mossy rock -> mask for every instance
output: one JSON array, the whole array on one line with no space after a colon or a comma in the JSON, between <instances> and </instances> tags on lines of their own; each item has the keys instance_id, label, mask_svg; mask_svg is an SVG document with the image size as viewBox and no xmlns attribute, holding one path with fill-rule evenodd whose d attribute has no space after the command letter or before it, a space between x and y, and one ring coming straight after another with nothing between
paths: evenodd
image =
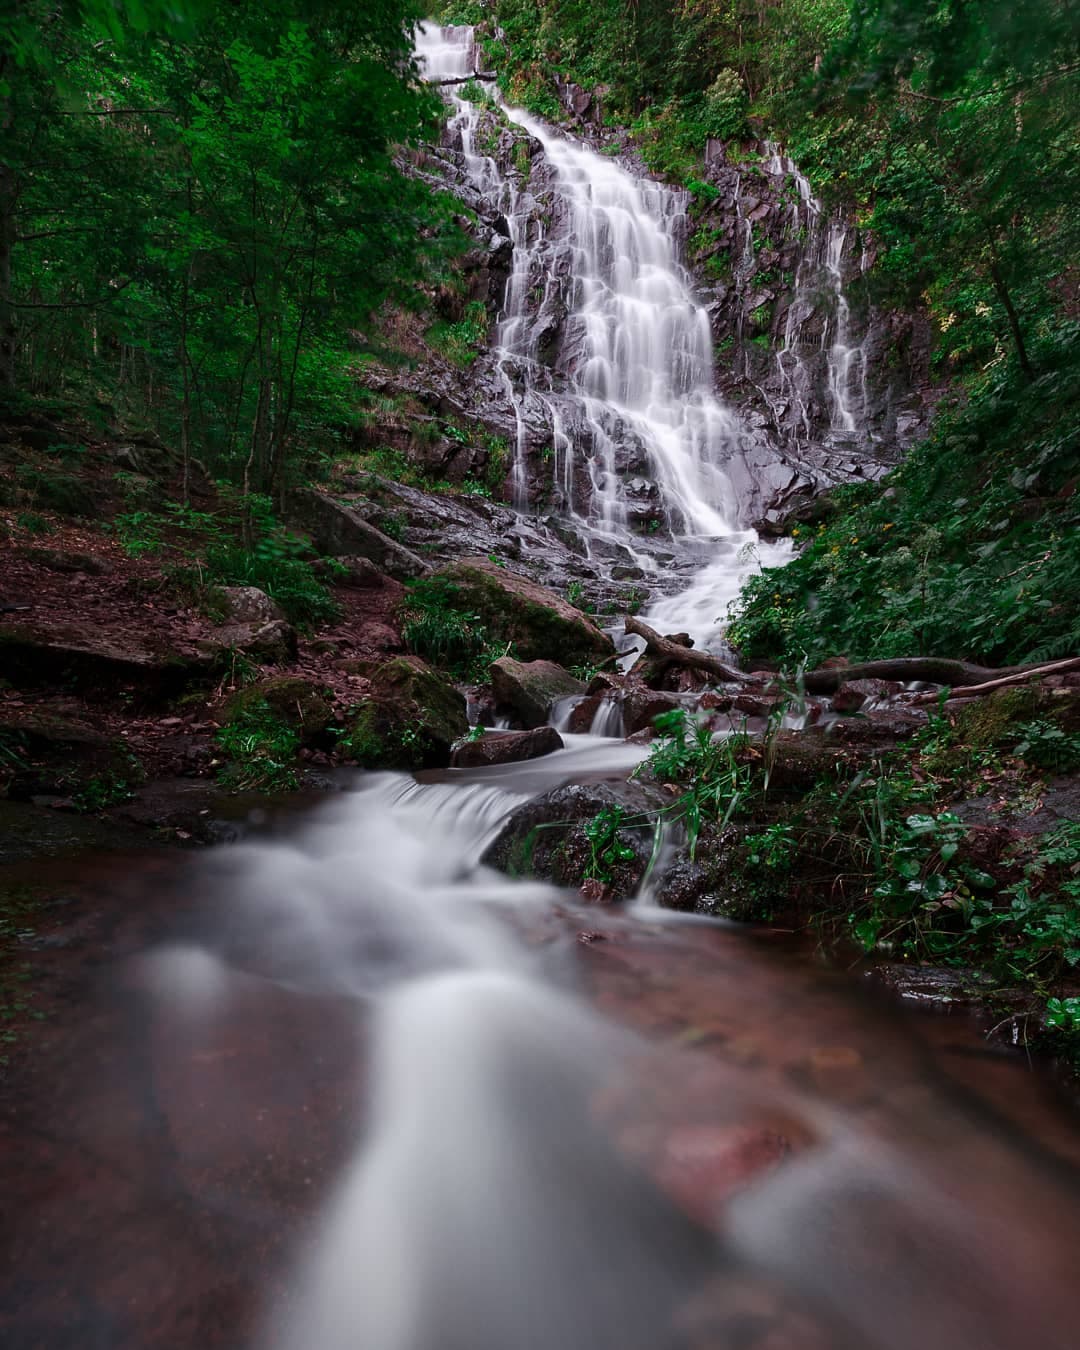
<instances>
[{"instance_id":1,"label":"mossy rock","mask_svg":"<svg viewBox=\"0 0 1080 1350\"><path fill-rule=\"evenodd\" d=\"M461 611L476 615L492 640L512 644L518 657L524 662L556 658L565 666L586 666L602 662L614 655L614 643L591 619L555 593L484 558L461 558L435 574L448 583Z\"/></svg>"},{"instance_id":2,"label":"mossy rock","mask_svg":"<svg viewBox=\"0 0 1080 1350\"><path fill-rule=\"evenodd\" d=\"M970 747L987 747L996 745L1011 738L1018 739L1017 730L1020 725L1030 720L1040 712L1040 693L1033 688L1017 687L1000 689L985 697L973 699L957 712L955 720L957 738L961 744Z\"/></svg>"},{"instance_id":3,"label":"mossy rock","mask_svg":"<svg viewBox=\"0 0 1080 1350\"><path fill-rule=\"evenodd\" d=\"M519 662L510 657L503 657L493 663L490 669L491 682L497 710L510 712L518 718L523 726L529 729L542 727L546 724L551 707L558 699L574 695L585 695L585 685L556 663L548 661Z\"/></svg>"},{"instance_id":4,"label":"mossy rock","mask_svg":"<svg viewBox=\"0 0 1080 1350\"><path fill-rule=\"evenodd\" d=\"M513 876L535 877L569 887L579 887L591 874L594 850L585 830L600 811L618 809L623 819L618 831L618 842L628 848L629 856L614 861L603 878L615 898L627 898L637 890L653 855L656 817L671 801L661 791L636 781L568 785L524 804L511 815L485 853L483 862Z\"/></svg>"},{"instance_id":5,"label":"mossy rock","mask_svg":"<svg viewBox=\"0 0 1080 1350\"><path fill-rule=\"evenodd\" d=\"M368 769L416 769L448 766L452 745L468 731L465 699L451 684L416 657L399 657L383 663L372 672L370 697L356 709L339 740L339 752Z\"/></svg>"},{"instance_id":6,"label":"mossy rock","mask_svg":"<svg viewBox=\"0 0 1080 1350\"><path fill-rule=\"evenodd\" d=\"M264 702L286 724L299 731L304 742L311 743L325 739L333 719L333 710L322 687L307 679L295 676L281 676L264 679L247 686L231 696L220 711L219 720L226 725L237 721Z\"/></svg>"}]
</instances>

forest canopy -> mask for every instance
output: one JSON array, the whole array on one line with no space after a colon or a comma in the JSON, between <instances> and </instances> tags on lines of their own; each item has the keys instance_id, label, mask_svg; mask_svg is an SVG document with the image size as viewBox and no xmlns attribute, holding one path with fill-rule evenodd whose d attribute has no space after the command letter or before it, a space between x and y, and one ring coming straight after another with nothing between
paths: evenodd
<instances>
[{"instance_id":1,"label":"forest canopy","mask_svg":"<svg viewBox=\"0 0 1080 1350\"><path fill-rule=\"evenodd\" d=\"M197 0L92 0L63 4L25 0L6 16L0 72L4 145L0 174L0 386L7 395L73 396L119 418L156 429L259 492L281 487L291 443L345 415L350 337L385 297L403 291L430 250L439 207L427 189L397 170L394 152L434 125L438 104L417 78L411 56L417 9L411 0L344 5L331 0L241 0L220 6Z\"/></svg>"}]
</instances>

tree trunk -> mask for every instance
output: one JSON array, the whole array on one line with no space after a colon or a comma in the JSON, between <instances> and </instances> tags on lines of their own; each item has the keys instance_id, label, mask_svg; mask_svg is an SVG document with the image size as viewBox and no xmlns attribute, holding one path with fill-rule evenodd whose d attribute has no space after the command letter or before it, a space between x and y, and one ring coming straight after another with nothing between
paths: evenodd
<instances>
[{"instance_id":1,"label":"tree trunk","mask_svg":"<svg viewBox=\"0 0 1080 1350\"><path fill-rule=\"evenodd\" d=\"M16 232L16 203L17 195L14 171L10 165L0 162L0 388L9 389L14 387L17 346L16 312L13 302L13 283L12 256ZM5 103L0 114L0 132L10 134L10 106Z\"/></svg>"},{"instance_id":2,"label":"tree trunk","mask_svg":"<svg viewBox=\"0 0 1080 1350\"><path fill-rule=\"evenodd\" d=\"M996 260L990 266L990 273L996 293L1006 311L1020 366L1028 382L1034 382L1036 376L1028 355L1019 318L1008 289Z\"/></svg>"}]
</instances>

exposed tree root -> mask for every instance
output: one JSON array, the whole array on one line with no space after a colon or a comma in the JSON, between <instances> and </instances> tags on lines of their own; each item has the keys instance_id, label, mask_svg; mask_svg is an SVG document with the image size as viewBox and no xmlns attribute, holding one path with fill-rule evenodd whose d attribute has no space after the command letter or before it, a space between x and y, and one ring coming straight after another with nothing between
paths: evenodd
<instances>
[{"instance_id":1,"label":"exposed tree root","mask_svg":"<svg viewBox=\"0 0 1080 1350\"><path fill-rule=\"evenodd\" d=\"M672 664L714 675L720 681L746 683L748 676L707 653L668 640L634 616L626 616L624 632L644 638L646 645L646 654L653 672L658 674Z\"/></svg>"}]
</instances>

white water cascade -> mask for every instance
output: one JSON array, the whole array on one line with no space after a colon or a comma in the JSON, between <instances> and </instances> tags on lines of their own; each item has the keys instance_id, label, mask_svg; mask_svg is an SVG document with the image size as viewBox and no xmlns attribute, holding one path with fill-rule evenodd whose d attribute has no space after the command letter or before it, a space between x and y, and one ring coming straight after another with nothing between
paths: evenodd
<instances>
[{"instance_id":1,"label":"white water cascade","mask_svg":"<svg viewBox=\"0 0 1080 1350\"><path fill-rule=\"evenodd\" d=\"M809 345L804 331L810 321L824 314L816 355L825 357L825 385L831 436L839 441L850 441L864 429L867 400L866 354L862 343L852 340L850 307L845 293L843 259L851 234L850 226L841 218L827 215L798 166L773 145L765 171L779 178L791 177L799 198L789 206L792 233L804 226L808 235L795 278L794 296L787 310L782 341L776 356L783 405L776 411L779 429L804 444L810 439L815 383L814 374L807 357ZM864 270L865 259L860 259L859 270Z\"/></svg>"},{"instance_id":2,"label":"white water cascade","mask_svg":"<svg viewBox=\"0 0 1080 1350\"><path fill-rule=\"evenodd\" d=\"M558 512L569 517L591 554L617 547L653 578L670 562L672 543L687 574L676 593L656 602L645 618L690 632L700 644L720 643L726 611L747 572L786 560L786 548L762 545L740 517L740 503L726 468L741 454L747 431L714 394L712 338L708 312L692 295L689 276L677 257L685 223L686 196L673 188L636 176L596 151L567 139L520 109L502 104L504 116L526 132L537 148L530 179L500 172L494 160L476 150L481 108L448 88L451 139L459 139L471 181L506 215L514 247L513 264L495 340L498 362L519 421L512 480L517 508L527 509L526 451L530 426L550 426L552 478ZM416 51L430 79L460 79L476 69L472 30L422 25Z\"/></svg>"}]
</instances>

